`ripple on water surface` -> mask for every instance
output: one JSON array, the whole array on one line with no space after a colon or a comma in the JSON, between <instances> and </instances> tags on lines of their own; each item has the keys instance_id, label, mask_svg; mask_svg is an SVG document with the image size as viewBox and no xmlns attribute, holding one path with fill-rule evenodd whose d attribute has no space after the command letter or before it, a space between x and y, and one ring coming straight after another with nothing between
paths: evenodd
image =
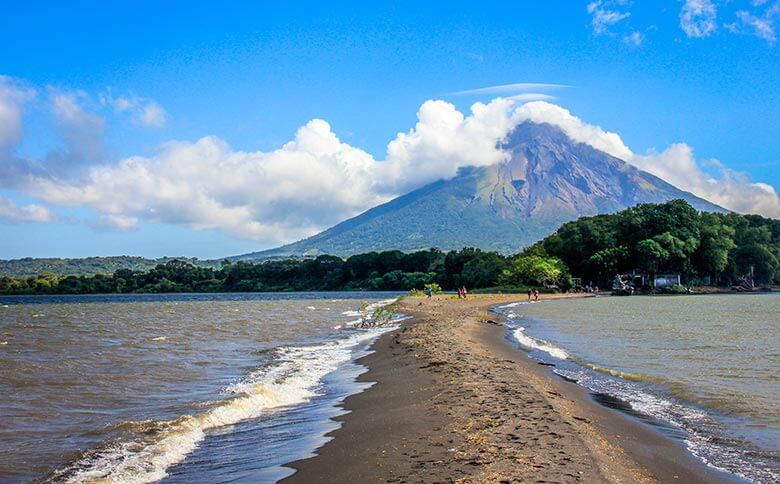
<instances>
[{"instance_id":1,"label":"ripple on water surface","mask_svg":"<svg viewBox=\"0 0 780 484\"><path fill-rule=\"evenodd\" d=\"M353 362L384 329L369 331L349 328L351 318L341 314L360 309L363 300L376 303L390 295L342 293L246 297L246 295L187 298L153 297L110 299L31 300L13 301L0 314L0 336L9 343L0 348L0 385L0 414L11 417L0 419L0 480L38 479L48 473L51 480L88 482L107 479L114 482L147 482L167 477L190 481L196 468L199 476L271 480L290 472L279 466L294 457L307 457L333 423L327 420L340 412L335 406L346 395L362 388L353 379L362 369ZM221 454L199 452L202 445L221 450ZM246 435L264 436L263 440L241 438ZM297 412L306 406L310 412Z\"/></svg>"},{"instance_id":2,"label":"ripple on water surface","mask_svg":"<svg viewBox=\"0 0 780 484\"><path fill-rule=\"evenodd\" d=\"M776 482L780 477L780 374L780 294L663 297L591 298L502 306L496 309L507 316L509 337L536 358L556 365L555 373L589 388L596 394L607 395L628 403L632 409L674 428L673 436L683 435L687 446L697 455L712 465L760 482Z\"/></svg>"}]
</instances>

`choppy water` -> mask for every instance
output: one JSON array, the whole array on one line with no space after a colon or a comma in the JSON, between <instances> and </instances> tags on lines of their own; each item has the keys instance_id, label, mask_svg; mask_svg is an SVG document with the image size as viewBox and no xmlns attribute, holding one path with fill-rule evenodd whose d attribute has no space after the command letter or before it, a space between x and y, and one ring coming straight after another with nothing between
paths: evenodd
<instances>
[{"instance_id":1,"label":"choppy water","mask_svg":"<svg viewBox=\"0 0 780 484\"><path fill-rule=\"evenodd\" d=\"M324 434L338 425L328 419L340 413L337 403L364 387L354 379L362 370L353 360L366 353L369 343L387 329L361 330L349 327L362 303L377 303L393 295L372 293L312 293L304 294L138 296L0 297L0 482L16 482L37 479L74 482L146 482L155 480L224 482L238 480L271 482L293 472L281 464L308 456L325 441Z\"/></svg>"},{"instance_id":2,"label":"choppy water","mask_svg":"<svg viewBox=\"0 0 780 484\"><path fill-rule=\"evenodd\" d=\"M780 482L780 294L656 297L604 297L506 305L497 309L509 320L509 337L533 357L555 365L555 372L588 388L603 402L629 406L632 412L661 426L667 434L684 440L690 450L709 464L757 482Z\"/></svg>"}]
</instances>

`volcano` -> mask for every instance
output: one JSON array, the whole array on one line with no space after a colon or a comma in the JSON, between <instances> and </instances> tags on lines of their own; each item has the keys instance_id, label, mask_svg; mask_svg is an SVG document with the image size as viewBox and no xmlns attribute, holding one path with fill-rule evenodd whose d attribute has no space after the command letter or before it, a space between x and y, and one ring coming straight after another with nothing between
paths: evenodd
<instances>
[{"instance_id":1,"label":"volcano","mask_svg":"<svg viewBox=\"0 0 780 484\"><path fill-rule=\"evenodd\" d=\"M472 247L508 254L512 254L552 233L562 224L580 217L614 212L642 203L659 203L681 198L700 211L725 212L723 208L682 190L617 158L584 143L574 141L554 125L525 122L516 127L501 144L509 156L505 161L492 166L463 168L453 178L435 182L377 206L311 237L277 248L233 258L250 260L326 254L341 256L394 249L411 251L435 247L444 250Z\"/></svg>"}]
</instances>

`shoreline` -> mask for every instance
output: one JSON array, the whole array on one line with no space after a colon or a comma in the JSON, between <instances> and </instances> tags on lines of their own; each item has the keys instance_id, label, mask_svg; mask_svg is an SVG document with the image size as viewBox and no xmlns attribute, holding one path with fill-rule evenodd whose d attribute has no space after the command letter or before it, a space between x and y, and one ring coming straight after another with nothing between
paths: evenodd
<instances>
[{"instance_id":1,"label":"shoreline","mask_svg":"<svg viewBox=\"0 0 780 484\"><path fill-rule=\"evenodd\" d=\"M202 291L168 292L94 292L74 293L60 292L38 293L12 292L0 292L0 297L28 299L55 297L73 298L94 296L101 297L174 296L201 296L205 297L217 295L287 294L314 293L360 293L373 292L403 294L407 294L408 290L391 290L342 289L321 291L315 290L307 290L287 291L283 290L271 291ZM696 290L690 293L638 293L633 295L656 296L698 295L758 294L773 293L780 292L780 286L775 285L750 289L735 289L724 286L696 286ZM495 296L524 296L526 292L484 293L477 289L469 294L470 297ZM591 293L540 293L548 297L571 297L596 296ZM610 295L610 290L605 289L598 296L605 296ZM454 291L442 292L442 295L456 295Z\"/></svg>"},{"instance_id":2,"label":"shoreline","mask_svg":"<svg viewBox=\"0 0 780 484\"><path fill-rule=\"evenodd\" d=\"M569 482L583 481L632 482L742 482L739 478L706 466L680 443L664 436L647 424L595 402L586 389L562 379L505 340L505 326L487 322L496 317L487 311L494 305L521 300L522 295L474 296L464 301L441 296L430 299L407 298L398 303L400 311L413 316L397 330L381 336L373 345L374 352L358 361L369 369L358 380L377 384L345 400L344 408L350 412L337 419L343 426L328 435L334 439L317 449L317 456L284 465L297 471L282 482L392 482L411 481L512 482L542 479Z\"/></svg>"}]
</instances>

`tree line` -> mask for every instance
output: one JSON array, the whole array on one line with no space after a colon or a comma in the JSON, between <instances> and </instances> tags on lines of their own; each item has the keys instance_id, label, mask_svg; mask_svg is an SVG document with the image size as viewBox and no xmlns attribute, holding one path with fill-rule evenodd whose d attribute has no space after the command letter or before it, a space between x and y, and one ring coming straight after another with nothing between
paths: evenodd
<instances>
[{"instance_id":1,"label":"tree line","mask_svg":"<svg viewBox=\"0 0 780 484\"><path fill-rule=\"evenodd\" d=\"M643 204L612 214L587 217L563 225L552 235L512 256L470 248L448 252L432 249L408 253L394 250L361 254L346 258L324 255L311 259L287 259L254 263L223 261L220 267L202 267L185 260L171 260L148 270L118 269L112 275L76 276L59 276L49 273L24 278L0 277L0 294L161 293L172 292L249 292L351 290L411 290L435 283L446 289L465 286L473 290L525 291L528 287L542 287L570 290L577 276L583 284L607 285L617 274L639 270L651 276L664 272L679 273L686 284L732 285L750 273L757 284L780 283L780 221L753 215L699 213L682 199L661 204Z\"/></svg>"},{"instance_id":2,"label":"tree line","mask_svg":"<svg viewBox=\"0 0 780 484\"><path fill-rule=\"evenodd\" d=\"M312 259L291 259L266 261L255 263L244 261L233 262L226 260L217 268L197 266L188 261L172 260L146 271L118 269L112 275L76 276L58 276L52 273L20 278L0 277L0 294L81 294L201 292L245 292L365 290L365 291L422 289L426 284L437 283L446 289L465 285L469 287L488 287L496 285L501 271L506 266L506 258L496 253L468 248L445 253L437 249L406 253L395 250L355 255L345 259L328 255L322 255Z\"/></svg>"},{"instance_id":3,"label":"tree line","mask_svg":"<svg viewBox=\"0 0 780 484\"><path fill-rule=\"evenodd\" d=\"M610 281L616 274L640 270L651 276L660 273L679 273L686 284L727 286L737 284L750 273L755 284L766 285L780 283L780 221L755 215L742 215L734 213L700 213L683 200L674 200L663 204L641 204L614 214L589 217L565 224L549 237L525 250L524 254L536 254L558 259L573 273L585 280L603 283Z\"/></svg>"},{"instance_id":4,"label":"tree line","mask_svg":"<svg viewBox=\"0 0 780 484\"><path fill-rule=\"evenodd\" d=\"M180 260L185 260L199 266L219 268L219 261L205 260L194 258L172 257L164 257L157 259L150 259L134 256L113 256L107 257L95 256L91 257L73 259L69 258L27 258L8 260L0 260L0 275L19 278L23 278L48 273L63 275L84 275L111 274L120 269L130 269L138 271L148 271L159 265L175 259Z\"/></svg>"}]
</instances>

